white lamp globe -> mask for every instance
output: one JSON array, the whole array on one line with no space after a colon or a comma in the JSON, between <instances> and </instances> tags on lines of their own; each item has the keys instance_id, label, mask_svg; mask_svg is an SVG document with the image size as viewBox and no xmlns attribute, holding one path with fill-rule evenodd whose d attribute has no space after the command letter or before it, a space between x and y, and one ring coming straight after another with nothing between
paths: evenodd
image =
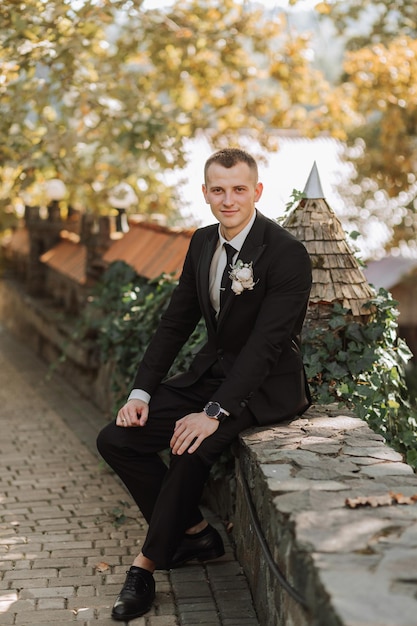
<instances>
[{"instance_id":1,"label":"white lamp globe","mask_svg":"<svg viewBox=\"0 0 417 626\"><path fill-rule=\"evenodd\" d=\"M66 186L62 180L55 178L56 179L51 179L45 182L45 190L47 197L50 201L60 201L65 197L66 193Z\"/></svg>"},{"instance_id":2,"label":"white lamp globe","mask_svg":"<svg viewBox=\"0 0 417 626\"><path fill-rule=\"evenodd\" d=\"M108 196L108 200L110 204L113 208L122 209L127 209L134 205L136 205L138 200L135 192L131 186L128 183L122 182L110 190Z\"/></svg>"}]
</instances>

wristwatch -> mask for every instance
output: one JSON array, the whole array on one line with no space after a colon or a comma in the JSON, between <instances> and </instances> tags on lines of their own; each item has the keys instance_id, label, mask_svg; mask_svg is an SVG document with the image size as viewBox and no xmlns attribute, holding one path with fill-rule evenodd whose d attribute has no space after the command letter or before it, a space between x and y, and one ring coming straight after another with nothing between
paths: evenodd
<instances>
[{"instance_id":1,"label":"wristwatch","mask_svg":"<svg viewBox=\"0 0 417 626\"><path fill-rule=\"evenodd\" d=\"M203 410L208 417L212 419L217 419L221 424L228 415L228 413L222 408L218 402L209 401L205 406Z\"/></svg>"}]
</instances>

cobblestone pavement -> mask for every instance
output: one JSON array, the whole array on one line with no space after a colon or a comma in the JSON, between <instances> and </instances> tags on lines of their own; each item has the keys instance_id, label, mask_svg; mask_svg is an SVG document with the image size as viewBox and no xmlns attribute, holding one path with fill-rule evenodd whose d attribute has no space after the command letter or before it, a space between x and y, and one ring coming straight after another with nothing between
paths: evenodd
<instances>
[{"instance_id":1,"label":"cobblestone pavement","mask_svg":"<svg viewBox=\"0 0 417 626\"><path fill-rule=\"evenodd\" d=\"M125 577L125 572L144 540L146 525L121 483L102 463L95 452L95 437L104 417L63 380L50 375L50 370L20 343L0 327L0 625L41 626L73 624L111 626L110 609ZM147 615L129 622L138 626L258 626L246 580L219 520L212 519L226 542L226 556L208 565L191 564L173 572L156 572L157 592L156 603Z\"/></svg>"}]
</instances>

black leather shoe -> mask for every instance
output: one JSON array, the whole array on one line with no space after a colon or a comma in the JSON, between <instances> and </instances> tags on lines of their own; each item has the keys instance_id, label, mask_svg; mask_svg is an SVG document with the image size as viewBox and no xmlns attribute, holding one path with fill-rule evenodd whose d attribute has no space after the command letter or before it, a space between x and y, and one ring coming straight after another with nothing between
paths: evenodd
<instances>
[{"instance_id":1,"label":"black leather shoe","mask_svg":"<svg viewBox=\"0 0 417 626\"><path fill-rule=\"evenodd\" d=\"M171 561L171 568L176 568L191 560L207 561L222 557L225 553L222 538L216 529L209 525L203 535L194 536L186 534Z\"/></svg>"},{"instance_id":2,"label":"black leather shoe","mask_svg":"<svg viewBox=\"0 0 417 626\"><path fill-rule=\"evenodd\" d=\"M151 607L155 597L155 584L153 576L150 572L139 567L133 566L127 571L127 576L123 587L113 607L111 615L113 619L123 621L128 621L140 616L147 612Z\"/></svg>"}]
</instances>

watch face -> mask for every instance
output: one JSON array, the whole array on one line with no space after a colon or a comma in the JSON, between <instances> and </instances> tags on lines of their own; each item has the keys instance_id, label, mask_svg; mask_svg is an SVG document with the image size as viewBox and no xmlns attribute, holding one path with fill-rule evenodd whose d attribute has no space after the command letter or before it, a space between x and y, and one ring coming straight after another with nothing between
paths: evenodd
<instances>
[{"instance_id":1,"label":"watch face","mask_svg":"<svg viewBox=\"0 0 417 626\"><path fill-rule=\"evenodd\" d=\"M220 414L221 410L221 408L219 404L215 402L211 402L206 405L204 409L205 413L210 417L216 417Z\"/></svg>"}]
</instances>

